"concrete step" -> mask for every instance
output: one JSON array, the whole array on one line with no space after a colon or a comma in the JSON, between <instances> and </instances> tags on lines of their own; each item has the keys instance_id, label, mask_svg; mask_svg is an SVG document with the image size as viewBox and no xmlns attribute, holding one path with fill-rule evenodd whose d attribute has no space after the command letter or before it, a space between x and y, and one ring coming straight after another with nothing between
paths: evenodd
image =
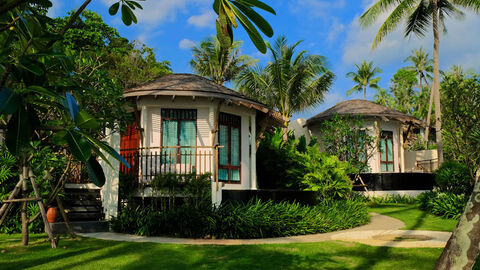
<instances>
[{"instance_id":1,"label":"concrete step","mask_svg":"<svg viewBox=\"0 0 480 270\"><path fill-rule=\"evenodd\" d=\"M78 221L74 222L70 222L70 226L71 225L74 232L81 233L105 232L109 232L109 226L108 221ZM64 234L68 233L68 231L64 222L57 222L51 224L52 230L54 234Z\"/></svg>"}]
</instances>

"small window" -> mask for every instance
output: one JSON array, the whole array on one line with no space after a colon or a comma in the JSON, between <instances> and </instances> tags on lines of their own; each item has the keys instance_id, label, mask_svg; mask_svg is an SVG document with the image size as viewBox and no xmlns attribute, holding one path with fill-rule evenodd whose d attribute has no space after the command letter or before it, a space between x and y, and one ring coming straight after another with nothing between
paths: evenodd
<instances>
[{"instance_id":1,"label":"small window","mask_svg":"<svg viewBox=\"0 0 480 270\"><path fill-rule=\"evenodd\" d=\"M225 113L220 113L219 120L219 144L224 147L219 149L219 181L222 181L230 183L240 183L241 179L240 170L240 162L241 118L240 116L233 115Z\"/></svg>"},{"instance_id":2,"label":"small window","mask_svg":"<svg viewBox=\"0 0 480 270\"><path fill-rule=\"evenodd\" d=\"M393 139L393 132L389 131L382 131L381 133L380 144L380 159L381 171L384 172L393 172L394 170L394 160Z\"/></svg>"},{"instance_id":3,"label":"small window","mask_svg":"<svg viewBox=\"0 0 480 270\"><path fill-rule=\"evenodd\" d=\"M161 109L162 121L162 147L166 147L162 151L162 156L167 158L162 162L167 163L195 164L195 158L192 156L197 152L195 152L197 128L196 122L197 118L197 110L193 109Z\"/></svg>"}]
</instances>

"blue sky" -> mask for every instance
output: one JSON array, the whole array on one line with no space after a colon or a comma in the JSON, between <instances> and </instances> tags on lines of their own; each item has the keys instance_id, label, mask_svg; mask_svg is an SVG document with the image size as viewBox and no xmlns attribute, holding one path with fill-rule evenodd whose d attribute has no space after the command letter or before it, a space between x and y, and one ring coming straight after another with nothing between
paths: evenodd
<instances>
[{"instance_id":1,"label":"blue sky","mask_svg":"<svg viewBox=\"0 0 480 270\"><path fill-rule=\"evenodd\" d=\"M423 47L430 52L432 45L431 35L421 39L414 37L404 39L401 29L393 33L374 51L369 50L374 36L380 25L376 24L367 29L362 29L358 24L358 18L373 1L370 0L264 0L276 10L277 15L263 14L273 27L275 34L272 40L279 35L285 35L291 43L303 40L299 48L313 54L325 55L329 62L329 68L336 74L336 79L323 104L294 115L294 118L308 118L343 100L363 97L361 93L346 97L346 91L354 85L345 76L346 72L355 71L354 64L365 60L373 60L376 65L382 69L380 85L387 89L391 77L400 68L407 65L403 61L413 49ZM123 25L119 16L109 16L107 10L113 0L95 0L87 8L101 14L106 23L118 29L121 35L131 40L138 40L155 49L157 60L170 60L174 72L192 72L188 64L191 58L190 46L194 43L215 34L215 17L211 7L213 0L148 0L142 3L144 10L137 12L138 24L127 27ZM467 69L480 70L480 36L478 32L480 25L480 17L467 13L463 20L447 20L448 33L441 36L440 51L440 69L447 69L454 64L462 65ZM235 32L235 39L245 40L242 52L258 59L261 66L269 61L268 53L264 56L256 50L243 29L238 28ZM48 13L52 16L65 16L66 12L79 7L84 1L74 0L69 1L53 0L54 6ZM375 90L367 91L367 99L373 99Z\"/></svg>"}]
</instances>

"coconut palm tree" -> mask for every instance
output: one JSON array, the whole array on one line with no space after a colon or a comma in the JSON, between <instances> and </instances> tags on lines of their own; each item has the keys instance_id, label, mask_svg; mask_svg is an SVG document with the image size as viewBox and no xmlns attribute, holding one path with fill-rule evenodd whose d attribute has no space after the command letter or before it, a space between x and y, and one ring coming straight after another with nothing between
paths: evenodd
<instances>
[{"instance_id":1,"label":"coconut palm tree","mask_svg":"<svg viewBox=\"0 0 480 270\"><path fill-rule=\"evenodd\" d=\"M389 15L380 28L372 44L372 49L378 46L385 37L396 29L405 22L405 37L414 34L420 37L424 37L429 28L432 27L434 40L433 53L433 71L434 76L433 81L433 87L436 117L436 135L439 159L439 163L443 163L443 153L441 127L440 89L439 54L439 48L440 34L441 30L446 31L445 22L446 17L451 16L459 18L465 14L457 8L461 7L472 10L478 13L480 10L480 0L400 0L396 1L388 0L378 0L375 4L368 9L360 18L360 22L363 27L371 26L382 14L389 13Z\"/></svg>"},{"instance_id":2,"label":"coconut palm tree","mask_svg":"<svg viewBox=\"0 0 480 270\"><path fill-rule=\"evenodd\" d=\"M408 70L412 70L418 73L419 91L421 96L423 89L423 82L425 82L426 88L429 89L429 85L428 80L432 80L433 78L431 74L433 73L433 59L429 59L429 54L422 48L417 50L413 50L411 55L404 60L404 62L409 62L413 65L405 68ZM425 142L428 146L428 141L430 130L430 126L431 118L434 96L434 92L430 90L430 97L428 106L427 119L426 118L427 125L425 133ZM422 104L418 103L418 109L420 110Z\"/></svg>"},{"instance_id":3,"label":"coconut palm tree","mask_svg":"<svg viewBox=\"0 0 480 270\"><path fill-rule=\"evenodd\" d=\"M378 31L371 48L375 48L386 36L397 28L406 21L405 30L405 37L414 34L422 38L431 26L433 33L433 72L434 76L432 90L434 94L436 135L438 154L438 162L440 165L443 161L442 129L441 115L440 92L439 47L441 30L445 30L445 20L447 16L462 17L463 13L458 9L459 7L471 10L478 14L480 11L480 0L378 0L375 4L368 9L360 18L361 25L365 27L372 25L382 14L389 13L389 15ZM476 237L466 234L473 228L478 231L480 224L476 221L461 217L460 222L439 259L435 268L438 269L467 269L472 268L478 253L478 245L471 245L468 243L478 243ZM480 202L473 201L471 197L468 203L478 209L480 206ZM473 215L478 215L480 211L476 211ZM467 238L471 241L460 240Z\"/></svg>"},{"instance_id":4,"label":"coconut palm tree","mask_svg":"<svg viewBox=\"0 0 480 270\"><path fill-rule=\"evenodd\" d=\"M288 45L286 37L282 36L277 38L273 46L267 45L272 58L268 65L264 68L257 65L250 67L241 73L237 78L235 82L239 91L268 105L279 110L284 117L290 118L294 112L299 112L323 102L324 96L328 91L334 79L334 74L327 69L325 57L318 55L311 55L306 51L296 52L297 47L302 41L297 42L292 45ZM288 122L284 124L287 128Z\"/></svg>"},{"instance_id":5,"label":"coconut palm tree","mask_svg":"<svg viewBox=\"0 0 480 270\"><path fill-rule=\"evenodd\" d=\"M409 62L413 65L406 67L407 70L411 70L415 71L418 75L419 91L421 95L423 88L423 81L428 88L428 80L431 80L433 78L431 74L433 73L433 59L429 59L429 54L422 48L412 51L412 55L408 56L403 62Z\"/></svg>"},{"instance_id":6,"label":"coconut palm tree","mask_svg":"<svg viewBox=\"0 0 480 270\"><path fill-rule=\"evenodd\" d=\"M354 87L347 91L347 96L352 94L354 92L359 92L363 90L364 94L364 99L366 99L366 93L367 87L373 88L378 90L379 88L378 83L380 79L379 77L374 78L375 75L382 72L380 68L374 66L373 61L367 62L364 60L360 66L356 63L357 72L350 72L346 74L346 78L351 78L351 80L357 84Z\"/></svg>"},{"instance_id":7,"label":"coconut palm tree","mask_svg":"<svg viewBox=\"0 0 480 270\"><path fill-rule=\"evenodd\" d=\"M243 70L257 61L258 61L246 55L240 55L240 48L243 42L239 41L234 41L231 46L225 47L220 44L217 37L213 37L203 40L199 44L192 47L193 59L189 62L195 74L206 77L221 85L231 80L239 74Z\"/></svg>"}]
</instances>

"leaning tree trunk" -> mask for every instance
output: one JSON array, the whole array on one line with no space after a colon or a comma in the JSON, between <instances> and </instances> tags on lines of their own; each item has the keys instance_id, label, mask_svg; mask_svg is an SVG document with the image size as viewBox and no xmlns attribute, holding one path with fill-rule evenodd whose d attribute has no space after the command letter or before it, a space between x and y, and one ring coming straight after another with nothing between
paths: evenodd
<instances>
[{"instance_id":1,"label":"leaning tree trunk","mask_svg":"<svg viewBox=\"0 0 480 270\"><path fill-rule=\"evenodd\" d=\"M477 181L464 211L457 226L454 231L436 264L435 270L459 269L472 269L479 252L480 236L480 183Z\"/></svg>"},{"instance_id":2,"label":"leaning tree trunk","mask_svg":"<svg viewBox=\"0 0 480 270\"><path fill-rule=\"evenodd\" d=\"M433 0L433 22L434 44L434 49L433 53L434 57L434 78L433 85L435 108L435 115L436 119L435 123L436 133L436 139L438 154L438 165L440 166L443 162L443 152L442 127L441 115L440 92L439 64L439 43L440 35L438 21L438 0Z\"/></svg>"}]
</instances>

